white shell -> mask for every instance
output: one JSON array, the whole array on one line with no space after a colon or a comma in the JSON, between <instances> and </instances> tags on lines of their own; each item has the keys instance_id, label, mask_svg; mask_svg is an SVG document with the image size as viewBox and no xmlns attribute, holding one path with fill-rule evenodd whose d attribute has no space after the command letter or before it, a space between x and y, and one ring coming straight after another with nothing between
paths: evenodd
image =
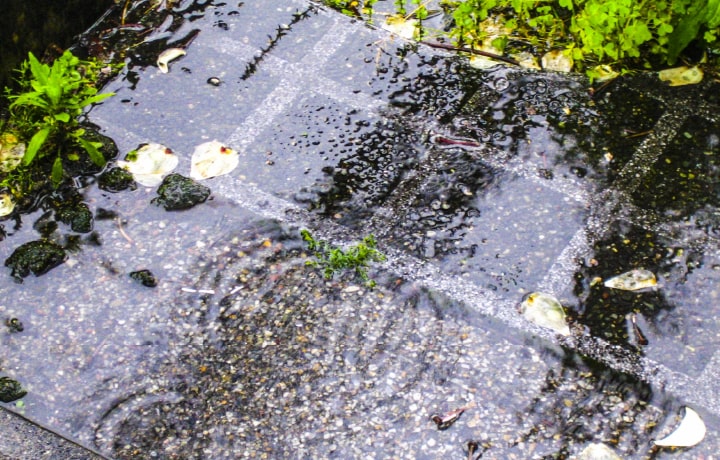
<instances>
[{"instance_id":1,"label":"white shell","mask_svg":"<svg viewBox=\"0 0 720 460\"><path fill-rule=\"evenodd\" d=\"M129 171L137 182L144 186L150 187L158 185L162 181L163 177L173 170L178 165L179 159L170 149L163 145L155 143L152 143L141 146L136 152L136 159L133 161L118 161L117 164L121 167Z\"/></svg>"},{"instance_id":2,"label":"white shell","mask_svg":"<svg viewBox=\"0 0 720 460\"><path fill-rule=\"evenodd\" d=\"M575 460L622 460L614 451L605 444L597 443L593 443L586 447L579 455Z\"/></svg>"},{"instance_id":3,"label":"white shell","mask_svg":"<svg viewBox=\"0 0 720 460\"><path fill-rule=\"evenodd\" d=\"M0 193L0 217L6 216L12 213L15 207L15 203L13 199L11 194L7 193Z\"/></svg>"},{"instance_id":4,"label":"white shell","mask_svg":"<svg viewBox=\"0 0 720 460\"><path fill-rule=\"evenodd\" d=\"M570 330L566 320L566 316L563 308L559 301L549 294L535 292L528 295L523 301L520 306L520 311L526 319L540 326L551 329L565 336L570 335Z\"/></svg>"},{"instance_id":5,"label":"white shell","mask_svg":"<svg viewBox=\"0 0 720 460\"><path fill-rule=\"evenodd\" d=\"M19 141L16 136L10 133L2 133L0 136L0 171L8 172L13 170L19 166L25 153L26 148L25 144Z\"/></svg>"},{"instance_id":6,"label":"white shell","mask_svg":"<svg viewBox=\"0 0 720 460\"><path fill-rule=\"evenodd\" d=\"M635 269L605 280L604 285L611 288L631 291L643 289L656 286L657 282L655 275L648 270L642 269Z\"/></svg>"},{"instance_id":7,"label":"white shell","mask_svg":"<svg viewBox=\"0 0 720 460\"><path fill-rule=\"evenodd\" d=\"M548 52L542 56L541 61L543 69L551 71L564 72L570 72L572 69L575 61L568 55L563 52L563 50L555 50Z\"/></svg>"},{"instance_id":8,"label":"white shell","mask_svg":"<svg viewBox=\"0 0 720 460\"><path fill-rule=\"evenodd\" d=\"M696 445L704 439L706 432L706 427L703 421L697 413L689 407L685 407L685 414L681 422L673 432L664 438L659 440L654 441L654 445L669 447L691 447Z\"/></svg>"},{"instance_id":9,"label":"white shell","mask_svg":"<svg viewBox=\"0 0 720 460\"><path fill-rule=\"evenodd\" d=\"M201 180L229 173L238 166L239 160L239 156L237 152L217 141L210 141L202 144L196 147L191 159L191 170L190 177L196 180Z\"/></svg>"},{"instance_id":10,"label":"white shell","mask_svg":"<svg viewBox=\"0 0 720 460\"><path fill-rule=\"evenodd\" d=\"M161 53L158 57L157 62L158 67L162 73L168 73L168 63L173 60L181 56L186 55L185 49L177 48L169 48Z\"/></svg>"},{"instance_id":11,"label":"white shell","mask_svg":"<svg viewBox=\"0 0 720 460\"><path fill-rule=\"evenodd\" d=\"M670 86L678 86L701 83L704 75L702 70L697 67L692 67L682 66L676 68L666 69L659 72L658 75L661 81L668 82Z\"/></svg>"},{"instance_id":12,"label":"white shell","mask_svg":"<svg viewBox=\"0 0 720 460\"><path fill-rule=\"evenodd\" d=\"M405 39L410 40L417 39L419 30L418 25L418 21L415 19L407 19L401 15L393 15L387 17L383 26L387 30Z\"/></svg>"}]
</instances>

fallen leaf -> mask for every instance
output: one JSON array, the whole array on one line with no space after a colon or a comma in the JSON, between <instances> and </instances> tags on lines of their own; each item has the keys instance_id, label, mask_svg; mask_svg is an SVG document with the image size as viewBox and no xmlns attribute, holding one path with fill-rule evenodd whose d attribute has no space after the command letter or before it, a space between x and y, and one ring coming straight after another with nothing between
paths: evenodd
<instances>
[{"instance_id":1,"label":"fallen leaf","mask_svg":"<svg viewBox=\"0 0 720 460\"><path fill-rule=\"evenodd\" d=\"M657 281L655 275L648 270L642 269L635 269L610 278L604 282L604 286L616 289L633 291L653 287L657 285Z\"/></svg>"},{"instance_id":2,"label":"fallen leaf","mask_svg":"<svg viewBox=\"0 0 720 460\"><path fill-rule=\"evenodd\" d=\"M659 72L658 75L661 81L668 82L670 86L680 86L700 83L703 79L703 71L697 67L692 67L682 66L676 68L666 69Z\"/></svg>"}]
</instances>

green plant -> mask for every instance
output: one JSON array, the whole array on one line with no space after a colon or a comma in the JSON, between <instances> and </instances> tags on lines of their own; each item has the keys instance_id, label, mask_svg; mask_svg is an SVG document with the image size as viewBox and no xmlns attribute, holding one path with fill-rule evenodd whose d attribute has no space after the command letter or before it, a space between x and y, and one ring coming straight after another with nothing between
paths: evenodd
<instances>
[{"instance_id":1,"label":"green plant","mask_svg":"<svg viewBox=\"0 0 720 460\"><path fill-rule=\"evenodd\" d=\"M88 154L92 162L99 166L105 165L105 160L100 150L102 144L88 139L86 129L81 126L78 119L86 106L103 101L114 93L97 94L96 85L101 66L98 62L80 60L67 50L50 65L41 63L31 52L20 68L19 95L6 90L10 105L10 118L7 125L28 143L21 163L27 167L37 161L47 159L52 161L51 177L54 187L61 182L63 175L63 158L70 160L79 160L76 147Z\"/></svg>"},{"instance_id":2,"label":"green plant","mask_svg":"<svg viewBox=\"0 0 720 460\"><path fill-rule=\"evenodd\" d=\"M367 268L370 262L381 262L386 259L384 255L375 248L377 244L372 234L364 238L361 242L349 247L345 250L331 246L326 242L322 240L315 240L308 230L303 229L300 233L303 239L307 244L309 250L313 252L315 260L306 261L306 265L322 268L325 278L329 279L337 272L349 269L354 269L357 275L370 287L374 287L376 283L367 276Z\"/></svg>"},{"instance_id":3,"label":"green plant","mask_svg":"<svg viewBox=\"0 0 720 460\"><path fill-rule=\"evenodd\" d=\"M536 51L564 48L566 53L574 59L580 68L594 64L649 65L651 58L673 64L684 48L695 39L708 44L714 42L720 32L720 0L640 0L467 0L459 2L443 1L443 5L455 24L448 33L457 44L480 48L488 38L494 38L493 45L509 43L517 49L529 45ZM492 28L487 20L495 22ZM504 36L507 41L497 41Z\"/></svg>"}]
</instances>

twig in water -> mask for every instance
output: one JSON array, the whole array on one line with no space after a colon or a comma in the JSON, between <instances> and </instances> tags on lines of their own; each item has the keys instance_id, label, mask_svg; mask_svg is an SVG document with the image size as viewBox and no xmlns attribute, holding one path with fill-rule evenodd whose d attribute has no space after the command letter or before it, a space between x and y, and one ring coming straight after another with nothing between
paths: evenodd
<instances>
[{"instance_id":1,"label":"twig in water","mask_svg":"<svg viewBox=\"0 0 720 460\"><path fill-rule=\"evenodd\" d=\"M514 59L502 56L497 54L475 49L469 48L463 48L434 42L420 41L420 43L424 44L431 47L441 49L452 51L461 52L468 52L474 54L483 56L498 60L518 66L519 62Z\"/></svg>"}]
</instances>

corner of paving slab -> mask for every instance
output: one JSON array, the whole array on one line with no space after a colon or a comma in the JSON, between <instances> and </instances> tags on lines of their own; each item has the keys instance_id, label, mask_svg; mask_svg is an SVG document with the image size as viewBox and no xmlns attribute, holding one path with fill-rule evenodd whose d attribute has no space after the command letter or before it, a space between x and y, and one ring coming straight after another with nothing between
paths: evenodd
<instances>
[{"instance_id":1,"label":"corner of paving slab","mask_svg":"<svg viewBox=\"0 0 720 460\"><path fill-rule=\"evenodd\" d=\"M58 434L48 430L0 406L0 425L3 431L0 437L0 459L7 460L101 460L106 458L79 445Z\"/></svg>"}]
</instances>

